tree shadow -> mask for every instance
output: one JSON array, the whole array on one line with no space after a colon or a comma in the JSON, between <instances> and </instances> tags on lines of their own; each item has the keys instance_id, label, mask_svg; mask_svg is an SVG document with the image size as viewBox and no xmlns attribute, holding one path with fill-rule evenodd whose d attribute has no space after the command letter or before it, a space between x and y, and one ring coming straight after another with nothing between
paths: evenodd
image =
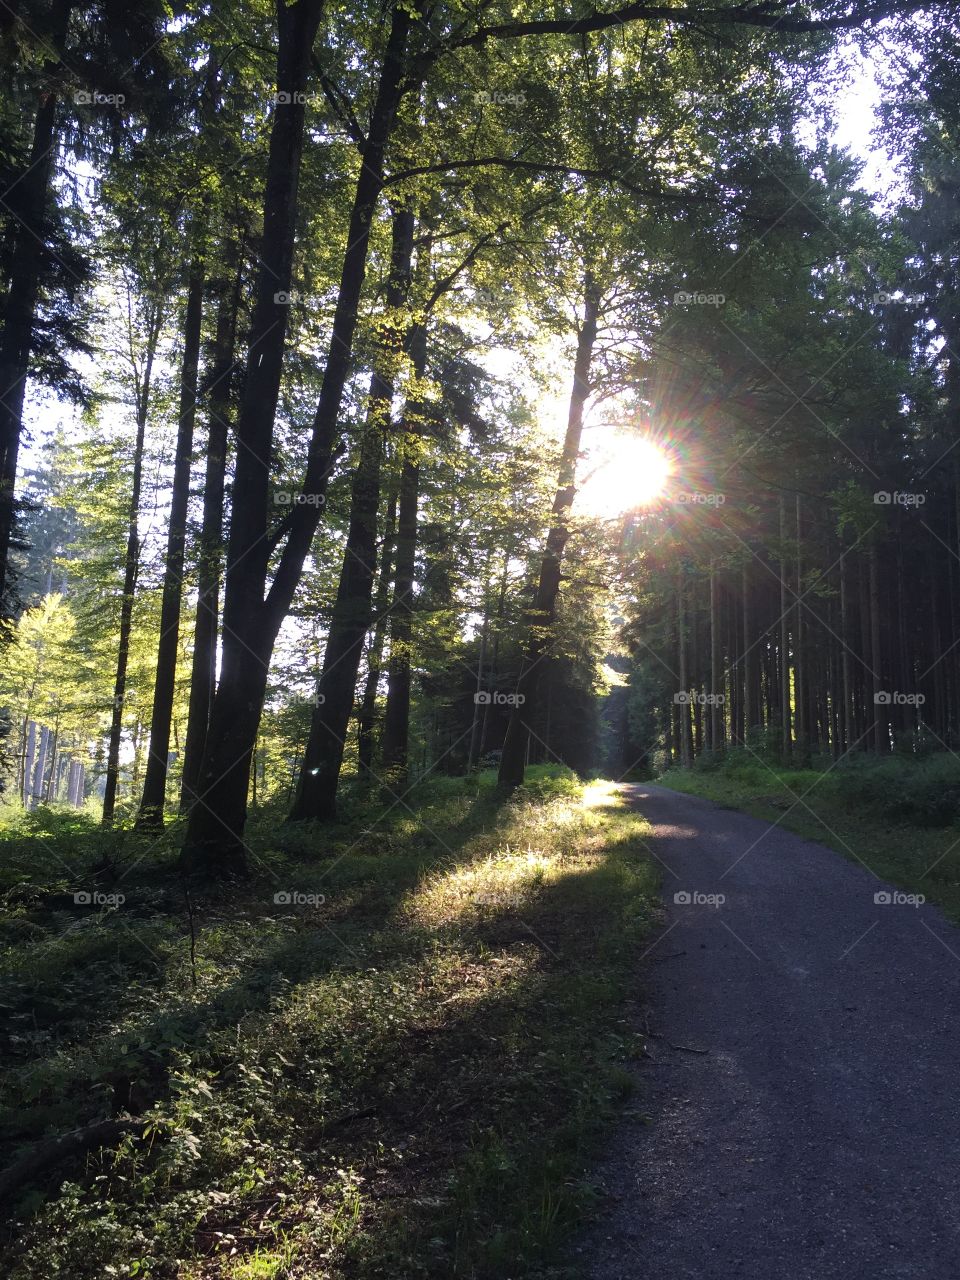
<instances>
[{"instance_id":1,"label":"tree shadow","mask_svg":"<svg viewBox=\"0 0 960 1280\"><path fill-rule=\"evenodd\" d=\"M337 889L319 908L297 917L294 932L262 941L242 976L199 1001L189 996L138 1026L139 1041L167 1056L142 1082L112 1094L111 1105L143 1109L164 1098L178 1039L217 1078L216 1089L230 1088L237 1080L237 1054L224 1051L223 1032L292 998L315 979L340 971L346 978L372 971L398 979L439 950L463 949L469 958L496 956L505 973L487 989L474 989L469 971L436 1016L390 1022L351 1079L335 1083L327 1113L305 1120L298 1141L320 1168L352 1160L371 1170L369 1194L377 1205L376 1247L390 1252L398 1232L413 1239L435 1228L438 1210L412 1196L409 1187L427 1188L426 1201L436 1200L454 1165L460 1169L456 1190L441 1212L447 1238L480 1240L498 1215L514 1224L493 1249L518 1249L521 1238L543 1242L575 1209L565 1200L547 1225L538 1218L537 1202L556 1155L537 1140L514 1141L536 1111L547 1133L577 1116L562 1142L564 1169L580 1160L596 1125L583 1108L597 1051L595 1033L613 1002L621 1000L624 947L650 920L620 918L616 903L636 900L623 891L625 871L618 854L607 852L590 867L574 867L512 899L464 904L464 916L410 923L409 896L488 857L490 830L501 822L504 797L493 792L479 795L455 823L438 831L435 847L400 856L348 853L338 867L323 862L297 867L304 885ZM201 914L230 909L236 921L277 910L263 880L244 889L242 899L198 903ZM121 1025L97 1045L100 1060L115 1058L135 1073L141 1065L122 1056L131 1028ZM413 1129L417 1158L391 1164L381 1154ZM496 1186L506 1159L514 1189L511 1209ZM73 1123L103 1115L103 1104L77 1108L74 1100ZM287 1049L291 1088L296 1089L298 1059ZM618 1087L613 1079L597 1109L609 1107ZM214 1212L203 1229L223 1226ZM487 844L473 852L470 842L483 836ZM85 1040L96 1040L97 1028L91 1025ZM449 1257L447 1274L458 1274ZM571 1031L578 1047L571 1055Z\"/></svg>"}]
</instances>

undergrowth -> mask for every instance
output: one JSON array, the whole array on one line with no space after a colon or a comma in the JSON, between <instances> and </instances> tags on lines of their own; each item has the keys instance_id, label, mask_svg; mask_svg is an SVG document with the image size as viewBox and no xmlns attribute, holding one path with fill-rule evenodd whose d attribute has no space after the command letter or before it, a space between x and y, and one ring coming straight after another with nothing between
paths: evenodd
<instances>
[{"instance_id":1,"label":"undergrowth","mask_svg":"<svg viewBox=\"0 0 960 1280\"><path fill-rule=\"evenodd\" d=\"M401 811L357 798L339 825L283 828L267 815L253 826L254 875L240 887L185 890L175 872L176 829L153 843L126 831L103 836L83 818L42 811L8 824L0 837L0 883L8 908L0 942L9 1026L0 1139L6 1166L50 1137L110 1118L135 1121L123 1135L23 1182L6 1227L2 1272L14 1280L118 1276L281 1280L299 1277L528 1277L566 1274L556 1262L560 1243L591 1201L586 1170L599 1135L630 1087L634 1041L622 1011L640 940L656 915L656 876L641 852L645 823L622 805L611 783L582 784L561 769L540 768L508 802L495 791L493 776L431 782Z\"/></svg>"}]
</instances>

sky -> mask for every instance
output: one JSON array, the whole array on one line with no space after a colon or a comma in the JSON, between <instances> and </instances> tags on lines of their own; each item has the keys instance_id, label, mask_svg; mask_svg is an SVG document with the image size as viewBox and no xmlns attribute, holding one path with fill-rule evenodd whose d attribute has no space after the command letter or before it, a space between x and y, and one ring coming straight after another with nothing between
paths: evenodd
<instances>
[{"instance_id":1,"label":"sky","mask_svg":"<svg viewBox=\"0 0 960 1280\"><path fill-rule=\"evenodd\" d=\"M835 100L836 124L832 137L836 145L848 149L866 163L859 181L861 187L883 200L899 183L897 169L891 157L871 135L878 122L878 112L882 95L877 77L878 65L866 57L849 41L843 49L842 56L848 63L844 89Z\"/></svg>"}]
</instances>

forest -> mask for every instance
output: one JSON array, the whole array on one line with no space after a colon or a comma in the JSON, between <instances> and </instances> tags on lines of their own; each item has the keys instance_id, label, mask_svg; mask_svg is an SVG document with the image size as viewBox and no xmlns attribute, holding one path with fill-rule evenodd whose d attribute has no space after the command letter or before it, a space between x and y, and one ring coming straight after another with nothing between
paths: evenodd
<instances>
[{"instance_id":1,"label":"forest","mask_svg":"<svg viewBox=\"0 0 960 1280\"><path fill-rule=\"evenodd\" d=\"M586 1274L569 1252L597 1202L585 1174L629 1094L636 1037L623 1015L637 961L660 917L656 842L622 788L657 779L794 829L819 815L813 836L960 914L960 512L960 31L956 0L726 0L673 4L439 0L242 0L228 4L10 0L0 18L0 870L4 1109L0 1123L1 1256L10 1277L563 1277ZM901 850L909 826L939 864L933 889ZM840 131L865 100L857 147Z\"/></svg>"}]
</instances>

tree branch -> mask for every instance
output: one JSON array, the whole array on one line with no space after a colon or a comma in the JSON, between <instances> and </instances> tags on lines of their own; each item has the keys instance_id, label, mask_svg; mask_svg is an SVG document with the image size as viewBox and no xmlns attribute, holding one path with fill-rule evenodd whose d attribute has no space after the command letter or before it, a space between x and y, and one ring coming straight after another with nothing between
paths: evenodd
<instances>
[{"instance_id":1,"label":"tree branch","mask_svg":"<svg viewBox=\"0 0 960 1280\"><path fill-rule=\"evenodd\" d=\"M343 125L354 143L361 148L366 144L366 137L352 110L348 100L323 70L315 53L311 60L321 88L333 112Z\"/></svg>"},{"instance_id":2,"label":"tree branch","mask_svg":"<svg viewBox=\"0 0 960 1280\"><path fill-rule=\"evenodd\" d=\"M635 195L651 200L670 200L682 203L693 201L704 203L717 203L713 198L689 191L672 193L664 190L649 190L628 182L623 176L604 169L575 167L554 162L527 161L514 157L501 157L491 156L457 161L443 161L393 173L386 178L384 185L388 186L416 176L459 169L491 167L500 167L543 174L556 173L616 183Z\"/></svg>"},{"instance_id":3,"label":"tree branch","mask_svg":"<svg viewBox=\"0 0 960 1280\"><path fill-rule=\"evenodd\" d=\"M636 20L661 21L676 23L737 24L796 33L808 33L856 28L892 17L948 5L940 0L925 4L918 0L883 0L879 3L855 4L847 13L821 18L802 17L799 6L783 5L769 1L758 5L747 2L727 7L677 7L636 3L605 13L594 9L583 17L512 22L481 27L472 35L445 47L450 50L481 45L492 39L511 39L544 34L581 35L615 28Z\"/></svg>"}]
</instances>

